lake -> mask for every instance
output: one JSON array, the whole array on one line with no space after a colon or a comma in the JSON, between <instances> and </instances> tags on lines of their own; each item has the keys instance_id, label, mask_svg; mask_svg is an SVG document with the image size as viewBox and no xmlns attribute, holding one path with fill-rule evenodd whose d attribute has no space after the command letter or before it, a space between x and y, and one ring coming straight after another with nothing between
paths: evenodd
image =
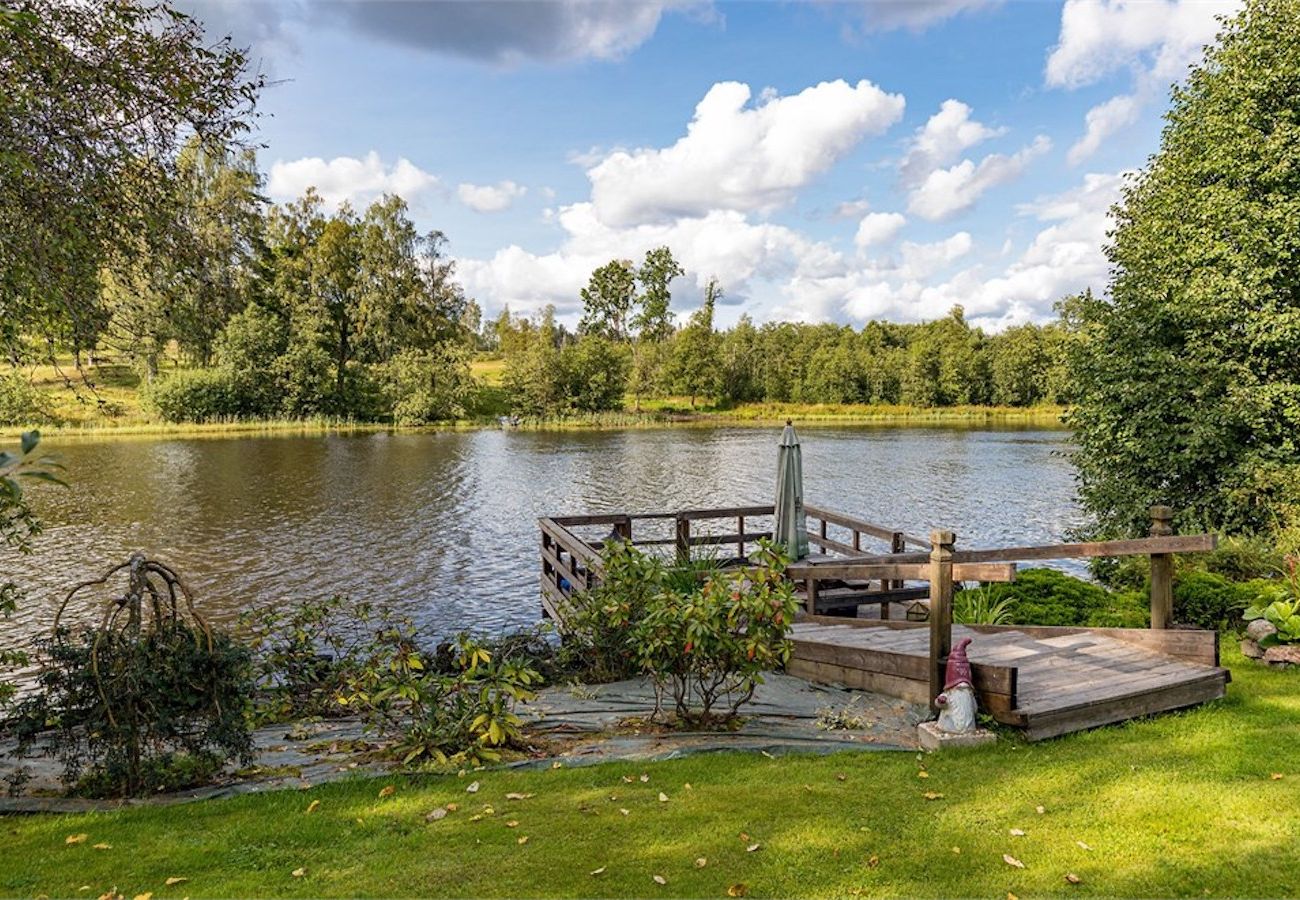
<instances>
[{"instance_id":1,"label":"lake","mask_svg":"<svg viewBox=\"0 0 1300 900\"><path fill-rule=\"evenodd\" d=\"M201 609L220 622L251 606L343 593L390 604L410 614L430 637L464 629L491 631L531 624L539 618L536 517L560 513L669 510L772 502L779 427L734 426L547 432L486 430L426 433L210 438L49 439L67 468L68 489L38 487L32 494L47 527L29 558L4 557L5 570L16 568L30 595L11 624L21 640L49 626L52 610L72 583L95 576L139 548L175 566L196 590ZM940 526L957 531L959 548L1058 541L1077 520L1067 432L1060 430L811 426L801 428L807 501L920 535Z\"/></svg>"}]
</instances>

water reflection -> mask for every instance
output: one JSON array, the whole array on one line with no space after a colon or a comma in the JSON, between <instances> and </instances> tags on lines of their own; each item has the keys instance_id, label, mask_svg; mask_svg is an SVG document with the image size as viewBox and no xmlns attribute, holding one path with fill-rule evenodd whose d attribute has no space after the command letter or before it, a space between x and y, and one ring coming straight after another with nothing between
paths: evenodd
<instances>
[{"instance_id":1,"label":"water reflection","mask_svg":"<svg viewBox=\"0 0 1300 900\"><path fill-rule=\"evenodd\" d=\"M524 625L537 619L536 517L567 512L646 511L771 502L778 428L722 427L561 433L482 431L452 433L250 438L235 440L169 439L49 442L67 465L71 490L39 490L35 505L48 524L32 555L15 563L30 597L9 627L26 636L46 626L63 590L141 548L166 560L188 577L205 608L217 619L229 619L241 609L270 601L348 593L391 603L410 613L428 634ZM920 534L940 525L957 531L961 547L1059 540L1075 521L1071 469L1062 455L1069 435L1060 431L801 427L808 501Z\"/></svg>"}]
</instances>

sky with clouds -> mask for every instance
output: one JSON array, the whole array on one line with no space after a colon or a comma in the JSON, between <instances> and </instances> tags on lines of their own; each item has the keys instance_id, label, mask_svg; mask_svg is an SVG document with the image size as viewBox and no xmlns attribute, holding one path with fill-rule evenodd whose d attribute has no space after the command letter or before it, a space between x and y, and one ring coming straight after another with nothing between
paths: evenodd
<instances>
[{"instance_id":1,"label":"sky with clouds","mask_svg":"<svg viewBox=\"0 0 1300 900\"><path fill-rule=\"evenodd\" d=\"M727 2L704 0L417 2L410 0L181 0L211 31L233 34L272 82L264 94L259 139L270 199L287 201L314 184L328 203L363 205L386 191L404 196L419 227L445 231L462 283L487 312L534 313L553 303L564 320L576 319L579 289L596 266L667 244L689 272L674 283L675 309L683 315L698 304L703 285L716 275L725 291L724 326L746 312L758 321L913 321L938 317L956 303L988 329L1050 317L1055 300L1086 287L1105 290L1107 212L1124 178L1156 150L1170 83L1180 80L1239 0L876 0L872 2Z\"/></svg>"}]
</instances>

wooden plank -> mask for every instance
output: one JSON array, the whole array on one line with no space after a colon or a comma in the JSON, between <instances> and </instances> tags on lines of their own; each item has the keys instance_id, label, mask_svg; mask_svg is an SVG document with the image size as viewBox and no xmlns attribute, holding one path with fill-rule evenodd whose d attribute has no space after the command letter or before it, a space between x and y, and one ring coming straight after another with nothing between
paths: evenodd
<instances>
[{"instance_id":1,"label":"wooden plank","mask_svg":"<svg viewBox=\"0 0 1300 900\"><path fill-rule=\"evenodd\" d=\"M773 532L769 531L758 532L696 535L689 538L689 542L691 546L737 543L741 541L752 542L762 539L771 539ZM666 543L673 543L672 540Z\"/></svg>"},{"instance_id":2,"label":"wooden plank","mask_svg":"<svg viewBox=\"0 0 1300 900\"><path fill-rule=\"evenodd\" d=\"M1212 551L1217 544L1217 537L1213 534L1181 535L1100 542L1072 543L954 551L953 563L1047 560L1074 558L1089 558L1134 555L1148 555L1152 553L1188 553ZM853 557L851 561L870 563L923 563L929 558L926 553L911 552L903 554L882 554Z\"/></svg>"},{"instance_id":3,"label":"wooden plank","mask_svg":"<svg viewBox=\"0 0 1300 900\"><path fill-rule=\"evenodd\" d=\"M1025 716L1025 735L1028 740L1035 741L1102 725L1200 704L1223 696L1226 692L1226 679L1218 675L1210 675L1203 678L1171 685L1157 690L1140 691L1126 696L1109 698L1067 710L1061 710L1045 715Z\"/></svg>"},{"instance_id":4,"label":"wooden plank","mask_svg":"<svg viewBox=\"0 0 1300 900\"><path fill-rule=\"evenodd\" d=\"M786 670L788 674L818 683L835 684L854 689L876 692L920 705L926 703L927 686L925 682L861 670L837 666L833 664L800 659L791 659L787 664Z\"/></svg>"},{"instance_id":5,"label":"wooden plank","mask_svg":"<svg viewBox=\"0 0 1300 900\"><path fill-rule=\"evenodd\" d=\"M832 550L846 554L851 555L857 552L851 545L826 537L818 532L809 530L808 537L810 544L817 546L825 550Z\"/></svg>"},{"instance_id":6,"label":"wooden plank","mask_svg":"<svg viewBox=\"0 0 1300 900\"><path fill-rule=\"evenodd\" d=\"M705 519L761 516L774 514L776 508L771 504L707 509L698 509L681 511L675 514L675 518L680 520L693 521Z\"/></svg>"},{"instance_id":7,"label":"wooden plank","mask_svg":"<svg viewBox=\"0 0 1300 900\"><path fill-rule=\"evenodd\" d=\"M866 563L852 562L833 562L829 563L798 563L787 567L787 576L796 579L815 578L822 579L850 579L927 581L930 573L930 564L877 562ZM954 581L1010 582L1015 580L1016 568L1015 563L960 563L953 566L952 577Z\"/></svg>"},{"instance_id":8,"label":"wooden plank","mask_svg":"<svg viewBox=\"0 0 1300 900\"><path fill-rule=\"evenodd\" d=\"M928 680L929 663L927 656L830 642L821 635L800 635L792 637L794 657L924 681ZM972 675L977 691L1002 694L1014 698L1017 692L1018 677L1016 667L972 662Z\"/></svg>"},{"instance_id":9,"label":"wooden plank","mask_svg":"<svg viewBox=\"0 0 1300 900\"><path fill-rule=\"evenodd\" d=\"M1169 656L1208 666L1218 666L1220 662L1218 633L1213 631L1183 629L1165 630L1047 626L993 626L971 625L965 627L977 633L990 634L1015 631L1033 638L1048 638L1062 634L1085 633L1117 640Z\"/></svg>"},{"instance_id":10,"label":"wooden plank","mask_svg":"<svg viewBox=\"0 0 1300 900\"><path fill-rule=\"evenodd\" d=\"M1173 556L1167 552L1152 553L1150 557L1150 628L1155 629L1167 629L1172 622L1173 604ZM1173 510L1167 506L1157 505L1150 508L1152 523L1150 532L1153 537L1162 537L1173 534L1172 521Z\"/></svg>"}]
</instances>

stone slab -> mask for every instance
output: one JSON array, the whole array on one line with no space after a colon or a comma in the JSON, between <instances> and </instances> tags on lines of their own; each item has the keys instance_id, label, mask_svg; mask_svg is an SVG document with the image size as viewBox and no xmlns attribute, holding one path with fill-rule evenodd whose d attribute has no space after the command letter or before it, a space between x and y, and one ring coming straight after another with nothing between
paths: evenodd
<instances>
[{"instance_id":1,"label":"stone slab","mask_svg":"<svg viewBox=\"0 0 1300 900\"><path fill-rule=\"evenodd\" d=\"M955 747L972 747L996 743L998 737L994 732L984 729L977 729L973 732L956 734L941 731L936 722L929 721L918 724L917 731L919 744L924 750L932 752Z\"/></svg>"}]
</instances>

